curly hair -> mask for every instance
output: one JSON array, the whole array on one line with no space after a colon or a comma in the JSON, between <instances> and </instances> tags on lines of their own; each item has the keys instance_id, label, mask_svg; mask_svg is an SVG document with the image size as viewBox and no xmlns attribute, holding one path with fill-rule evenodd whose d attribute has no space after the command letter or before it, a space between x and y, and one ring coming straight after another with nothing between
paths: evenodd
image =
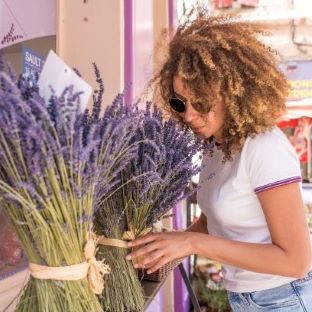
<instances>
[{"instance_id":1,"label":"curly hair","mask_svg":"<svg viewBox=\"0 0 312 312\"><path fill-rule=\"evenodd\" d=\"M169 44L168 54L160 70L153 79L153 85L155 85L155 95L159 97L164 109L174 117L182 122L181 117L170 108L168 99L174 95L173 84L173 78L178 75L182 80L184 85L192 93L192 106L204 116L213 106L215 102L221 100L224 105L225 113L225 122L223 128L223 141L221 146L225 160L231 160L234 153L240 152L247 137L252 137L273 127L277 120L285 110L285 101L288 91L288 82L278 68L276 58L277 53L259 40L259 36L267 35L265 28L261 25L241 21L230 16L221 16L217 17L209 16L202 12L198 12L194 20L188 19L178 27L176 32Z\"/></svg>"}]
</instances>

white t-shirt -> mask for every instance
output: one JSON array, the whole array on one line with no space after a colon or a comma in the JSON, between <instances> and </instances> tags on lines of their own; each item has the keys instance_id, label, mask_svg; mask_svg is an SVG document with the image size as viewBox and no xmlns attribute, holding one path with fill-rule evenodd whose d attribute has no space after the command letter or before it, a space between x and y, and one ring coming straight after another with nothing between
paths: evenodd
<instances>
[{"instance_id":1,"label":"white t-shirt","mask_svg":"<svg viewBox=\"0 0 312 312\"><path fill-rule=\"evenodd\" d=\"M271 130L252 138L247 139L240 154L236 155L233 160L222 163L223 156L221 150L215 149L213 156L206 155L203 160L199 183L198 202L203 212L207 217L207 227L210 235L237 241L255 243L272 243L270 233L258 198L256 193L286 184L301 181L300 164L296 153L286 137L280 129L276 127ZM235 292L248 292L262 290L280 286L294 280L294 278L258 273L227 265L223 265L223 270L225 289Z\"/></svg>"}]
</instances>

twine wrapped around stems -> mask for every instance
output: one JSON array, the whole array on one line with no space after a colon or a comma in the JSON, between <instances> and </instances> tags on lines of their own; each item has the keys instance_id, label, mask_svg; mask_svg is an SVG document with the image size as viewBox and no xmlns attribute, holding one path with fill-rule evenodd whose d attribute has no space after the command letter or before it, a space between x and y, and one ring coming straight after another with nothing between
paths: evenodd
<instances>
[{"instance_id":1,"label":"twine wrapped around stems","mask_svg":"<svg viewBox=\"0 0 312 312\"><path fill-rule=\"evenodd\" d=\"M110 269L108 265L104 264L103 261L98 261L95 257L96 251L96 247L98 243L98 239L94 233L87 233L87 241L84 250L84 254L86 261L78 264L66 266L58 267L53 267L29 263L30 272L33 277L37 279L62 280L62 281L69 280L78 280L87 277L89 286L93 293L97 294L101 294L104 288L104 280L103 278L104 274L110 273Z\"/></svg>"},{"instance_id":2,"label":"twine wrapped around stems","mask_svg":"<svg viewBox=\"0 0 312 312\"><path fill-rule=\"evenodd\" d=\"M151 232L152 230L152 228L147 228L143 230L140 234L136 236L135 233L136 233L135 229L131 228L130 229L129 231L125 231L122 236L123 239L122 240L113 238L108 238L104 236L97 236L97 238L98 244L106 246L111 246L115 247L124 248L126 249L130 247L127 246L127 242L130 241L134 240L137 237L143 236Z\"/></svg>"},{"instance_id":3,"label":"twine wrapped around stems","mask_svg":"<svg viewBox=\"0 0 312 312\"><path fill-rule=\"evenodd\" d=\"M130 227L130 230L124 232L122 236L123 240L108 238L107 238L103 236L98 237L98 243L105 246L110 246L122 248L128 249L127 242L131 241L138 237L143 236L151 232L152 232L152 228L145 228L145 229L141 231L139 235L135 235L136 231L133 227ZM132 263L135 265L143 259L142 255L141 257L137 257L133 259L132 258ZM132 247L131 250L133 251L137 249L139 247Z\"/></svg>"}]
</instances>

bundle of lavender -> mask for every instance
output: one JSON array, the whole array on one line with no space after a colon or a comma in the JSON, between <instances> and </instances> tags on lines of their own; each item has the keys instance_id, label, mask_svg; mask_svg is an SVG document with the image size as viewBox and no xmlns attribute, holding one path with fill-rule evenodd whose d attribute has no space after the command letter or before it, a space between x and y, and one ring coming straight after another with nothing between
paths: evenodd
<instances>
[{"instance_id":1,"label":"bundle of lavender","mask_svg":"<svg viewBox=\"0 0 312 312\"><path fill-rule=\"evenodd\" d=\"M133 137L141 123L142 116L131 107L123 104L123 94L119 94L115 99L112 104L108 106L101 118L100 115L100 109L102 105L102 99L104 91L104 85L98 69L94 63L96 79L99 87L93 98L93 108L91 113L85 115L85 134L96 124L101 124L101 134L102 141L111 140L111 144L107 144L100 158L102 164L110 169L106 171L102 170L101 182L97 187L100 200L96 206L94 218L94 228L97 235L100 236L104 235L111 238L122 238L123 228L119 228L120 224L116 219L120 219L123 209L115 199L122 189L122 185L127 182L122 181L122 173L128 165L138 154L139 142L133 142ZM105 275L105 287L100 297L100 301L104 311L129 312L141 311L144 304L144 300L143 289L131 262L126 261L127 249L123 248L99 245L98 249L97 258L101 260L105 259L111 269L111 274ZM110 171L114 173L113 179L105 174ZM111 163L110 158L114 158L114 163ZM106 207L105 211L101 208ZM104 160L108 157L108 161Z\"/></svg>"},{"instance_id":2,"label":"bundle of lavender","mask_svg":"<svg viewBox=\"0 0 312 312\"><path fill-rule=\"evenodd\" d=\"M133 159L123 173L123 179L130 180L133 175L140 177L130 183L124 185L123 189L125 206L130 207L125 210L125 216L130 231L132 231L135 237L145 234L146 230L152 227L155 222L159 220L173 207L184 198L189 196L196 190L191 188L191 178L199 172L200 168L199 163L195 158L206 148L205 143L201 140L197 139L189 128L180 126L172 118L165 119L161 111L156 107L152 107L152 103L146 103L146 107L144 113L142 128L138 130L133 141L140 142L138 158ZM151 181L146 173L153 172L158 176ZM145 142L153 142L155 147L145 144Z\"/></svg>"},{"instance_id":3,"label":"bundle of lavender","mask_svg":"<svg viewBox=\"0 0 312 312\"><path fill-rule=\"evenodd\" d=\"M104 194L109 193L119 182L120 171L135 154L135 148L129 148L121 154L116 142L125 138L114 127L107 125L105 121L95 117L93 123L88 122L88 115L79 113L79 93L74 93L71 87L67 88L59 98L54 97L48 104L41 98L36 87L30 87L26 80L18 78L0 62L0 192L2 208L14 226L28 258L31 277L21 295L16 311L79 311L103 311L96 296L103 291L103 275L109 271L108 265L95 259L96 240L90 232L92 228L92 216ZM132 120L124 118L122 124L124 129L132 130Z\"/></svg>"},{"instance_id":4,"label":"bundle of lavender","mask_svg":"<svg viewBox=\"0 0 312 312\"><path fill-rule=\"evenodd\" d=\"M101 236L98 257L101 259L105 258L112 269L113 274L106 277L108 287L104 289L101 299L105 311L113 312L126 311L141 311L144 303L144 296L137 277L137 271L134 270L132 262L126 261L125 257L128 252L125 241L134 239L139 236L148 233L153 223L159 219L180 200L189 195L185 192L190 182L190 178L199 171L199 166L192 163L192 158L201 148L200 142L195 139L189 130L180 128L172 119L165 121L163 115L157 108L151 109L151 103L147 103L145 111L140 111L137 105L124 105L121 94L106 112L107 118L119 117L124 115L131 116L140 116L140 121L128 142L129 146L139 146L137 157L133 158L121 172L120 185L116 185L116 190L102 200L99 209L95 212L94 224L96 233Z\"/></svg>"}]
</instances>

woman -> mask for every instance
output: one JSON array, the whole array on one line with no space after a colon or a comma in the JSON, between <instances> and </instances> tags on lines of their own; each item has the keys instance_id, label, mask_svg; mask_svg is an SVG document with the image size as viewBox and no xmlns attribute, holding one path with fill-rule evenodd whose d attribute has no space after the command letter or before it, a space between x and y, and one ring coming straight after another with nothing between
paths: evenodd
<instances>
[{"instance_id":1,"label":"woman","mask_svg":"<svg viewBox=\"0 0 312 312\"><path fill-rule=\"evenodd\" d=\"M285 98L287 94L287 81L276 67L273 52L258 40L258 36L264 34L260 26L236 21L228 17L208 17L200 13L194 21L188 21L179 27L169 46L169 56L156 79L163 102L174 116L191 128L196 135L212 142L211 151L204 157L200 180L200 189L197 194L202 213L198 221L182 232L151 234L129 243L129 247L141 246L126 257L130 259L141 256L137 266L147 268L150 274L168 262L195 254L223 263L224 282L233 311L312 311L311 243L300 191L300 167L297 156L284 134L274 125L285 109Z\"/></svg>"}]
</instances>

